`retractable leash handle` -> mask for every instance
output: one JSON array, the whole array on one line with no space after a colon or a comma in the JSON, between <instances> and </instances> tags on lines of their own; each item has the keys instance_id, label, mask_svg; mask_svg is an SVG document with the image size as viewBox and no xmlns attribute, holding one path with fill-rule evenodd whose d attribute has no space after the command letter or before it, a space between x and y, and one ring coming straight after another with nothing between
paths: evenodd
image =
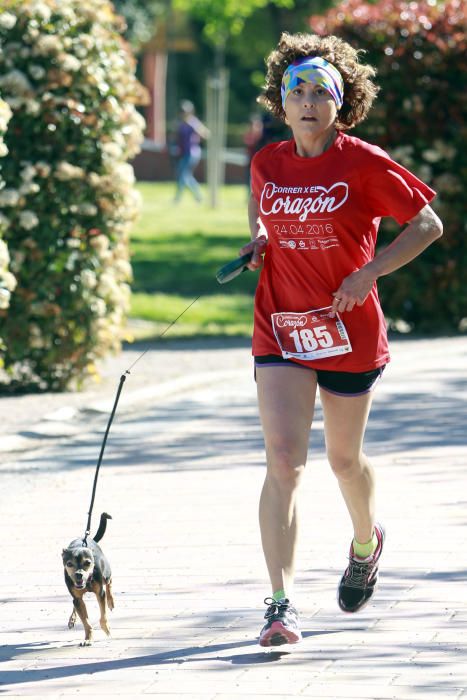
<instances>
[{"instance_id":1,"label":"retractable leash handle","mask_svg":"<svg viewBox=\"0 0 467 700\"><path fill-rule=\"evenodd\" d=\"M219 269L216 274L216 278L219 284L224 284L234 279L248 269L246 265L251 261L253 253L249 252L229 262Z\"/></svg>"}]
</instances>

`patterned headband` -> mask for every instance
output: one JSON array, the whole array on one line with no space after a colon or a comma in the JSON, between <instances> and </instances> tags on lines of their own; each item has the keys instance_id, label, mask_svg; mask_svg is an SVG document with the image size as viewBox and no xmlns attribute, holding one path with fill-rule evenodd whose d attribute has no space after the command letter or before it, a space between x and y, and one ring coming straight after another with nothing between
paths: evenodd
<instances>
[{"instance_id":1,"label":"patterned headband","mask_svg":"<svg viewBox=\"0 0 467 700\"><path fill-rule=\"evenodd\" d=\"M343 102L344 84L343 79L339 71L330 63L321 57L308 57L298 59L289 65L283 75L281 89L282 105L284 109L287 96L293 90L301 83L312 83L320 86L324 88L330 93L334 100L338 110L342 107Z\"/></svg>"}]
</instances>

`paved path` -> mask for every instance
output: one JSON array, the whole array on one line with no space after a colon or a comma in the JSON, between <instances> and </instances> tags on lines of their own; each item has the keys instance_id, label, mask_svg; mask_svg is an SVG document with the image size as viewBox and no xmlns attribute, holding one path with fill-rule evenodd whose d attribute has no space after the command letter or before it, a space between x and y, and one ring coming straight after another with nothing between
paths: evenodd
<instances>
[{"instance_id":1,"label":"paved path","mask_svg":"<svg viewBox=\"0 0 467 700\"><path fill-rule=\"evenodd\" d=\"M263 454L248 347L242 344L229 348L167 345L145 356L125 384L122 405L112 430L98 486L94 522L104 509L113 515L102 545L114 569L115 610L111 614L112 640L96 629L94 646L82 649L83 628L66 629L72 605L61 576L61 549L84 531L96 459L118 378L136 354L131 350L107 365L102 389L85 394L1 399L2 418L10 434L2 442L0 499L2 575L0 607L0 694L10 697L84 697L157 695L158 699L223 700L265 698L424 699L467 698L467 579L466 375L464 339L393 342L393 362L377 391L366 447L378 471L380 516L388 531L379 591L372 604L360 614L346 617L337 608L334 591L345 564L351 531L348 518L324 456L321 415L318 408L302 495L302 525L296 603L302 614L304 642L290 650L264 651L255 642L262 622L263 598L269 594L257 527L257 503L263 475ZM97 603L87 596L92 621L98 629Z\"/></svg>"}]
</instances>

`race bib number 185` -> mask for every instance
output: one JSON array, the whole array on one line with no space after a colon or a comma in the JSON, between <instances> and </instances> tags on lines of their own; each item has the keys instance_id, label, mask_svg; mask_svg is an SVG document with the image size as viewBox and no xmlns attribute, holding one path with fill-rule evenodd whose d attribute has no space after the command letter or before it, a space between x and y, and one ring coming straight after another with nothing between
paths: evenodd
<instances>
[{"instance_id":1,"label":"race bib number 185","mask_svg":"<svg viewBox=\"0 0 467 700\"><path fill-rule=\"evenodd\" d=\"M330 314L332 306L300 313L290 312L275 313L271 315L272 324L275 336L281 351L283 358L296 358L306 360L324 358L347 353L353 351L344 325L338 314L332 317Z\"/></svg>"}]
</instances>

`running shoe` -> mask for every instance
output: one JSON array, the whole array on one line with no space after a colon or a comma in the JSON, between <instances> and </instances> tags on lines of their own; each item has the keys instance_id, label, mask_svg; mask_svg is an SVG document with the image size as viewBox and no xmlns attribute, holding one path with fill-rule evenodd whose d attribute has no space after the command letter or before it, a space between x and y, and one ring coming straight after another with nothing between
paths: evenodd
<instances>
[{"instance_id":1,"label":"running shoe","mask_svg":"<svg viewBox=\"0 0 467 700\"><path fill-rule=\"evenodd\" d=\"M374 553L370 556L364 559L359 558L355 555L352 543L350 549L349 564L340 582L338 589L338 604L342 611L350 613L356 612L364 607L370 600L376 588L378 573L379 561L383 548L385 536L384 528L379 524L375 524L375 532L378 540L378 544Z\"/></svg>"},{"instance_id":2,"label":"running shoe","mask_svg":"<svg viewBox=\"0 0 467 700\"><path fill-rule=\"evenodd\" d=\"M265 614L266 623L260 633L259 644L266 647L273 646L279 646L285 644L294 644L300 641L302 637L299 627L298 612L290 603L289 599L283 599L276 601L272 598L267 598L263 601L268 607Z\"/></svg>"}]
</instances>

